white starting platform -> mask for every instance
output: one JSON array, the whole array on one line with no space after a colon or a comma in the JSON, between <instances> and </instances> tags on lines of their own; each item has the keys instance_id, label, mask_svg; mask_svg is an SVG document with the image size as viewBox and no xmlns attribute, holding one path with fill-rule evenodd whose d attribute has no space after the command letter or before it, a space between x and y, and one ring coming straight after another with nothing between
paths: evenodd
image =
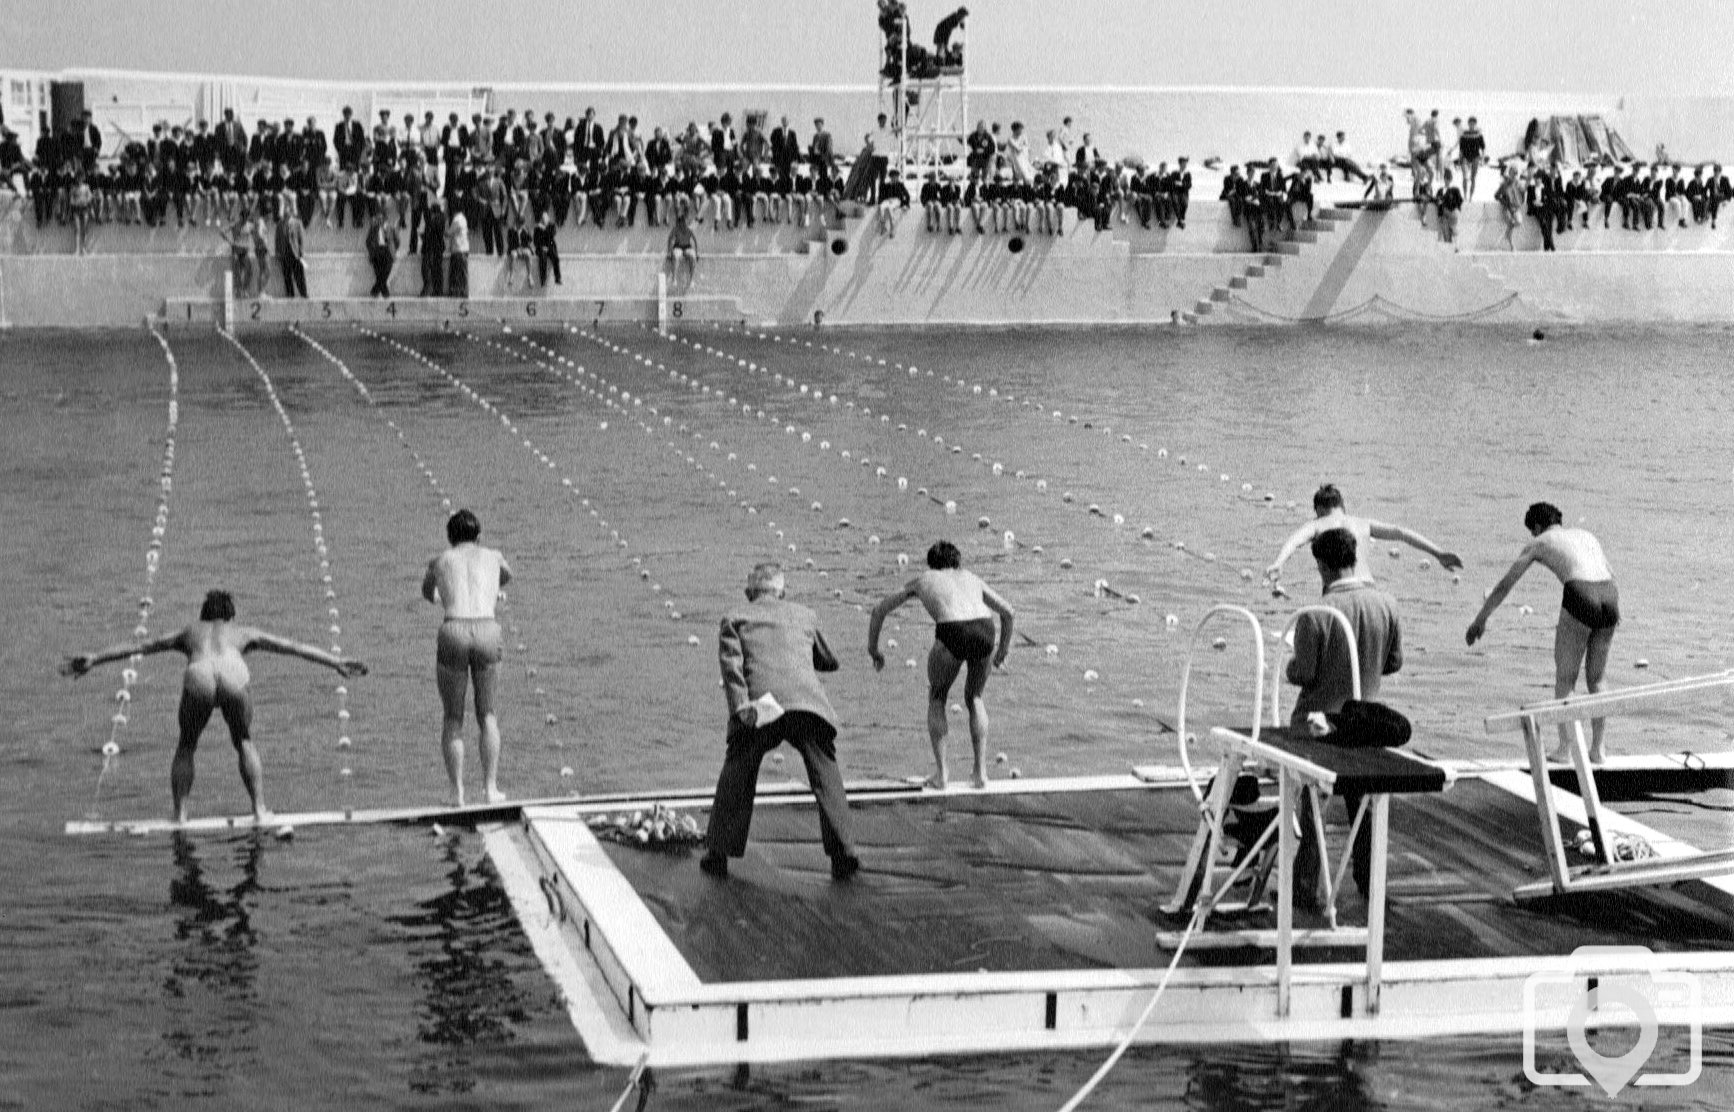
<instances>
[{"instance_id":1,"label":"white starting platform","mask_svg":"<svg viewBox=\"0 0 1734 1112\"><path fill-rule=\"evenodd\" d=\"M1268 902L1205 918L1149 1018L1139 1024L1187 923L1160 908L1184 876L1201 810L1190 784L1133 775L993 782L986 790L850 789L861 872L843 883L831 880L810 795L793 790L761 796L747 855L721 880L700 872L697 849L615 843L591 823L659 804L703 822L709 794L702 791L526 808L520 824L482 827L490 854L536 952L559 987L590 1055L601 1064L666 1066L1106 1048L1134 1034L1137 1042L1257 1042L1521 1032L1526 988L1538 973L1564 993L1533 1014L1539 1030L1564 1030L1577 992L1672 974L1696 985L1695 1000L1659 1007L1662 1024L1734 1023L1734 886L1717 877L1605 895L1567 895L1518 903L1511 895L1545 860L1528 776L1509 771L1461 775L1447 793L1389 795L1388 865L1379 879L1383 923L1369 923L1367 901L1343 890L1327 917L1288 909L1289 925ZM1317 938L1273 962L1270 932L1281 925ZM1585 961L1573 952L1586 941L1655 950ZM1664 845L1661 834L1604 812L1601 821ZM1333 813L1324 833L1341 848L1345 822ZM1630 1022L1619 1008L1590 1024Z\"/></svg>"},{"instance_id":2,"label":"white starting platform","mask_svg":"<svg viewBox=\"0 0 1734 1112\"><path fill-rule=\"evenodd\" d=\"M405 325L451 327L505 323L598 325L622 323L651 324L666 327L686 322L745 322L738 298L712 295L622 297L613 294L590 297L563 293L560 297L484 298L360 298L296 299L271 297L233 300L173 298L166 300L160 323L165 328L232 328L240 330L301 325L362 323L374 326Z\"/></svg>"}]
</instances>

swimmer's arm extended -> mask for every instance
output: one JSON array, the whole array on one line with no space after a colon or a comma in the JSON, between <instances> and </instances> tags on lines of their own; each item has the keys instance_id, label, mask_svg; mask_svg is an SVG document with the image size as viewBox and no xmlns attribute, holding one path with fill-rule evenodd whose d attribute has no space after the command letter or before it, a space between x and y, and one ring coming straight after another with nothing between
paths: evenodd
<instances>
[{"instance_id":1,"label":"swimmer's arm extended","mask_svg":"<svg viewBox=\"0 0 1734 1112\"><path fill-rule=\"evenodd\" d=\"M982 597L987 606L999 615L999 644L992 662L996 668L1003 666L1012 644L1015 613L1012 607L991 588L984 583L982 587Z\"/></svg>"},{"instance_id":2,"label":"swimmer's arm extended","mask_svg":"<svg viewBox=\"0 0 1734 1112\"><path fill-rule=\"evenodd\" d=\"M1282 568L1297 549L1315 536L1318 530L1318 518L1299 527L1285 540L1272 564L1267 567L1264 574L1266 579L1274 582L1280 578Z\"/></svg>"},{"instance_id":3,"label":"swimmer's arm extended","mask_svg":"<svg viewBox=\"0 0 1734 1112\"><path fill-rule=\"evenodd\" d=\"M912 580L897 592L887 596L876 605L871 613L868 634L868 652L876 671L883 669L885 659L879 650L879 638L883 623L886 617L912 598L916 597L918 580Z\"/></svg>"},{"instance_id":4,"label":"swimmer's arm extended","mask_svg":"<svg viewBox=\"0 0 1734 1112\"><path fill-rule=\"evenodd\" d=\"M342 675L351 676L367 675L368 667L360 661L345 661L316 647L304 644L253 629L242 647L242 653L255 649L296 657L331 668Z\"/></svg>"},{"instance_id":5,"label":"swimmer's arm extended","mask_svg":"<svg viewBox=\"0 0 1734 1112\"><path fill-rule=\"evenodd\" d=\"M1397 540L1435 557L1445 569L1456 571L1463 567L1461 559L1453 552L1445 550L1417 532L1398 525L1369 520L1368 524L1371 538L1382 540Z\"/></svg>"},{"instance_id":6,"label":"swimmer's arm extended","mask_svg":"<svg viewBox=\"0 0 1734 1112\"><path fill-rule=\"evenodd\" d=\"M134 655L148 655L165 651L182 649L183 631L143 643L125 643L109 647L92 654L82 654L69 657L60 666L61 674L79 678L98 665L128 658Z\"/></svg>"},{"instance_id":7,"label":"swimmer's arm extended","mask_svg":"<svg viewBox=\"0 0 1734 1112\"><path fill-rule=\"evenodd\" d=\"M1536 558L1535 545L1526 547L1511 567L1490 592L1482 607L1466 631L1466 644L1473 646L1483 635L1487 621L1504 600Z\"/></svg>"}]
</instances>

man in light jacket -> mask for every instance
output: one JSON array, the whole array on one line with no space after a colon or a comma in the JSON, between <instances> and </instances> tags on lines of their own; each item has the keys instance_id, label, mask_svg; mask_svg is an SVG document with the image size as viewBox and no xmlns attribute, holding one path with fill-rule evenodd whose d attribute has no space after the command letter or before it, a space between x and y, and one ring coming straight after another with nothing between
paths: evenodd
<instances>
[{"instance_id":1,"label":"man in light jacket","mask_svg":"<svg viewBox=\"0 0 1734 1112\"><path fill-rule=\"evenodd\" d=\"M746 605L734 608L720 621L719 660L728 708L727 751L709 818L707 851L699 864L705 873L720 878L728 876L728 858L744 856L761 762L768 753L786 741L802 756L818 806L822 841L835 880L846 880L860 868L851 837L848 803L835 754L837 719L817 674L839 668L809 608L785 600L785 577L777 564L758 564L749 575Z\"/></svg>"}]
</instances>

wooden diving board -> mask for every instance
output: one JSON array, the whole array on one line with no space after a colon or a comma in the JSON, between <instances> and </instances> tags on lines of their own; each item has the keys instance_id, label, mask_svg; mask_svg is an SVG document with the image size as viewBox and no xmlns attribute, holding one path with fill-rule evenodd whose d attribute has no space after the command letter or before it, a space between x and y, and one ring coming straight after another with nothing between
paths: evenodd
<instances>
[{"instance_id":1,"label":"wooden diving board","mask_svg":"<svg viewBox=\"0 0 1734 1112\"><path fill-rule=\"evenodd\" d=\"M1578 695L1527 705L1518 710L1488 717L1484 722L1488 733L1519 730L1524 738L1549 880L1517 886L1513 895L1519 899L1593 891L1603 892L1643 885L1667 884L1734 873L1734 848L1712 852L1697 852L1665 859L1651 857L1621 862L1610 850L1597 782L1599 770L1590 760L1583 722L1672 704L1692 695L1726 693L1734 684L1734 670L1715 674L1671 680L1632 688ZM1546 762L1546 726L1566 726L1577 787L1598 863L1574 868L1568 861L1559 823L1560 801Z\"/></svg>"}]
</instances>

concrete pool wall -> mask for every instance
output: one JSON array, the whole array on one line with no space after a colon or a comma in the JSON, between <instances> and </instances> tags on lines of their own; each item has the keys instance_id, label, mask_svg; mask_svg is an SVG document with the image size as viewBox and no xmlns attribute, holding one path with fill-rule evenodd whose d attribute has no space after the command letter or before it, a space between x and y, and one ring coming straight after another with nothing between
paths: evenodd
<instances>
[{"instance_id":1,"label":"concrete pool wall","mask_svg":"<svg viewBox=\"0 0 1734 1112\"><path fill-rule=\"evenodd\" d=\"M1197 201L1184 230L1074 224L1062 235L1025 234L1018 252L1010 235L928 233L919 208L900 214L894 237L880 232L870 216L854 215L827 229L780 226L704 233L692 298L733 299L747 318L786 325L810 323L818 312L831 324L1278 323L1439 319L1614 322L1721 322L1734 320L1734 232L1705 225L1635 232L1593 224L1560 236L1556 253L1541 253L1537 224L1525 219L1508 252L1498 207L1480 201L1465 208L1455 245L1447 244L1407 204L1388 211L1325 209L1293 238L1255 256L1219 201ZM104 225L94 230L87 255L72 255L70 230L53 224L39 230L22 204L0 214L0 327L123 327L163 313L168 301L222 301L229 251L214 229ZM545 288L508 283L501 259L477 253L470 258L470 292L474 298L525 297L605 302L654 300L663 266L661 229L585 227L562 232L564 283ZM373 280L356 231L315 228L308 234L308 287L313 300L364 298ZM418 259L400 258L390 287L404 299L420 291ZM269 291L282 291L274 263Z\"/></svg>"}]
</instances>

